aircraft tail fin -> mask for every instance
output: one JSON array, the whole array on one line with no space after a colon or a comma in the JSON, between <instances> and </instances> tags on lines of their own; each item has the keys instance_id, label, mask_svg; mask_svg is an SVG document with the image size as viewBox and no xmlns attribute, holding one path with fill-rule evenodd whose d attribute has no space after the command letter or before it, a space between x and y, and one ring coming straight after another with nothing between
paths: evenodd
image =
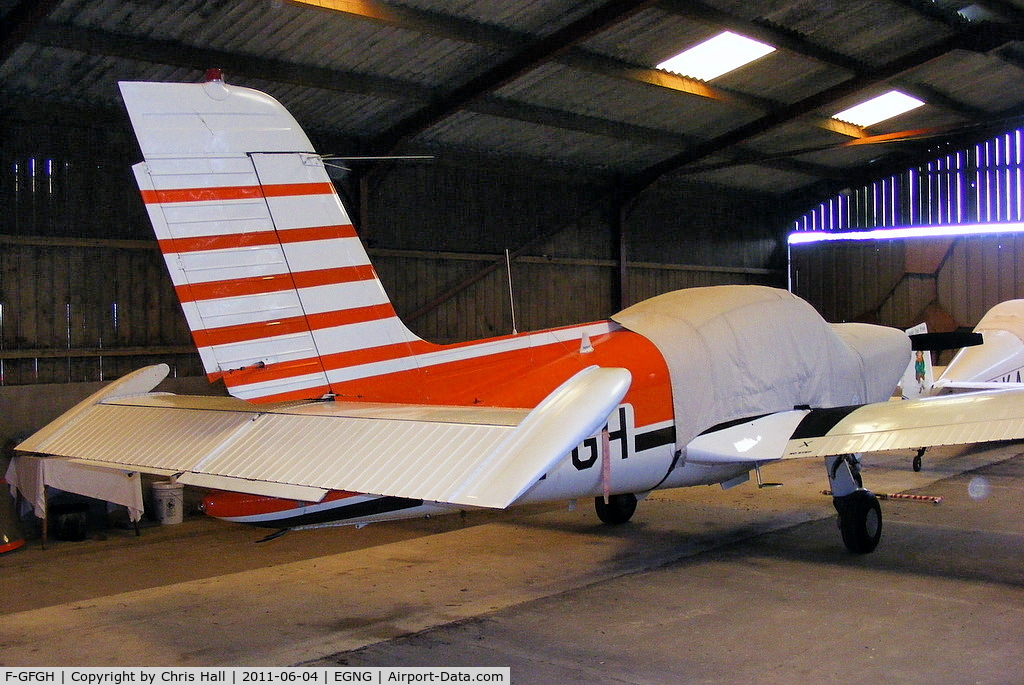
<instances>
[{"instance_id":1,"label":"aircraft tail fin","mask_svg":"<svg viewBox=\"0 0 1024 685\"><path fill-rule=\"evenodd\" d=\"M197 348L210 379L223 378L231 394L247 400L270 401L317 398L332 392L331 385L346 379L345 368L383 361L408 360L428 346L401 322L381 284L318 155L296 121L276 100L258 91L226 85L217 77L202 84L121 83L120 88L145 160L134 167L136 179Z\"/></svg>"}]
</instances>

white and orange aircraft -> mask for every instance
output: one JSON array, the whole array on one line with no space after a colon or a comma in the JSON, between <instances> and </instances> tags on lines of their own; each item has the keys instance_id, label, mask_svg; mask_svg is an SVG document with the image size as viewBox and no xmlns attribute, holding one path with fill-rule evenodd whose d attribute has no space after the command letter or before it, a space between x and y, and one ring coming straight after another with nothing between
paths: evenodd
<instances>
[{"instance_id":1,"label":"white and orange aircraft","mask_svg":"<svg viewBox=\"0 0 1024 685\"><path fill-rule=\"evenodd\" d=\"M764 463L790 458L823 457L844 543L853 553L871 552L880 540L882 521L877 497L861 486L855 452L1024 437L1024 393L1014 390L888 402L910 356L910 340L901 330L863 324L827 324L807 303L783 290L754 286L698 288L668 293L630 307L605 321L443 346L423 341L398 319L319 157L294 119L273 97L212 78L201 84L121 83L121 91L145 160L133 170L208 376L223 381L233 397L191 397L150 392L168 373L163 364L138 370L90 397L19 445L20 451L169 476L184 484L227 491L206 501L207 514L282 528L333 522L357 524L459 509L593 497L602 522L629 521L639 500L655 489L709 484L738 485Z\"/></svg>"}]
</instances>

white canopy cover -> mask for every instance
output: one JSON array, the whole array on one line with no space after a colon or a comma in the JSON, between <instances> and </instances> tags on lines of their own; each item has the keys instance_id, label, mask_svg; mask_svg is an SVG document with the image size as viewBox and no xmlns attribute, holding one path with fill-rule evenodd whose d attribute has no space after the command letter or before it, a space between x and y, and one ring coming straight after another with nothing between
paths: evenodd
<instances>
[{"instance_id":1,"label":"white canopy cover","mask_svg":"<svg viewBox=\"0 0 1024 685\"><path fill-rule=\"evenodd\" d=\"M902 330L867 324L828 324L807 302L784 290L758 286L715 286L672 291L634 305L611 317L615 322L651 340L661 352L669 369L672 386L677 447L681 448L703 431L726 422L804 406L815 408L855 405L887 400L910 360L910 340Z\"/></svg>"}]
</instances>

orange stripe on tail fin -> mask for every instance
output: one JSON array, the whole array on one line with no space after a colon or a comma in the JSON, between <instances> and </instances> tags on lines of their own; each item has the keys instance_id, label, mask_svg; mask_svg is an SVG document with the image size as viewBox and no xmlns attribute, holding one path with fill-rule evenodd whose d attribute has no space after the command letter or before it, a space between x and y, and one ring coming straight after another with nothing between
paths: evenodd
<instances>
[{"instance_id":1,"label":"orange stripe on tail fin","mask_svg":"<svg viewBox=\"0 0 1024 685\"><path fill-rule=\"evenodd\" d=\"M220 84L121 83L121 90L146 162L134 166L136 178L177 293L209 377L223 379L233 395L255 401L314 398L331 392L331 375L347 363L370 358L412 356L432 347L410 332L397 317L321 161L294 119L274 99L260 92Z\"/></svg>"}]
</instances>

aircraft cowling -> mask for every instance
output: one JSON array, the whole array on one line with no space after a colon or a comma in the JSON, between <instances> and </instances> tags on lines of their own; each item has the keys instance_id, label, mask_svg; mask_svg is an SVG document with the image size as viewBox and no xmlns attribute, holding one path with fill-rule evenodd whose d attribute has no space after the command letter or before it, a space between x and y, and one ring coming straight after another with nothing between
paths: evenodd
<instances>
[{"instance_id":1,"label":"aircraft cowling","mask_svg":"<svg viewBox=\"0 0 1024 685\"><path fill-rule=\"evenodd\" d=\"M888 399L910 360L910 339L904 332L891 328L866 324L828 324L808 303L784 290L757 286L717 286L670 292L634 305L611 317L616 323L651 340L663 356L671 379L677 448L681 448L706 429L727 422L805 406L817 408L856 405Z\"/></svg>"},{"instance_id":2,"label":"aircraft cowling","mask_svg":"<svg viewBox=\"0 0 1024 685\"><path fill-rule=\"evenodd\" d=\"M894 328L862 323L829 324L837 337L859 356L861 360L865 402L877 402L886 400L891 396L911 357L909 338L903 331Z\"/></svg>"}]
</instances>

